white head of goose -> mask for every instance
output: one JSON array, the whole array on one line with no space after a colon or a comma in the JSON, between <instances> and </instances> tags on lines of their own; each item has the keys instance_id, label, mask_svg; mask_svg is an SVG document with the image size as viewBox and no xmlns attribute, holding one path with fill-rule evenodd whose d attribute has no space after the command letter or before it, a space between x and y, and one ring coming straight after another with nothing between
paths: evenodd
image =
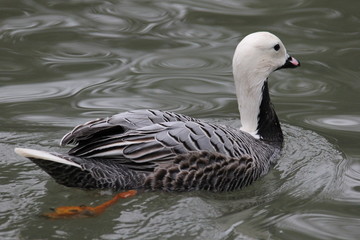
<instances>
[{"instance_id":1,"label":"white head of goose","mask_svg":"<svg viewBox=\"0 0 360 240\"><path fill-rule=\"evenodd\" d=\"M66 154L52 153L16 147L15 153L28 158L48 173L59 183L70 187L91 188L110 188L115 190L140 189L175 191L205 190L218 191L229 191L242 188L268 172L271 165L276 159L281 149L283 138L279 122L270 100L267 80L270 73L282 68L292 68L300 66L299 62L288 55L282 42L273 34L266 32L256 32L245 37L236 48L233 60L233 70L242 126L241 130L207 122L176 113L156 110L139 110L122 113L106 118L92 121L76 127L61 139L61 145L71 144L76 145Z\"/></svg>"}]
</instances>

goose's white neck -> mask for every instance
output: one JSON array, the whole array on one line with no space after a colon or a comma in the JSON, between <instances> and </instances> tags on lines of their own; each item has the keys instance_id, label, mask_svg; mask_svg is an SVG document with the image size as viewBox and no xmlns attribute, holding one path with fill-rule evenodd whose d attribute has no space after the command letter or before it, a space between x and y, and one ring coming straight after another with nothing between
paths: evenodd
<instances>
[{"instance_id":1,"label":"goose's white neck","mask_svg":"<svg viewBox=\"0 0 360 240\"><path fill-rule=\"evenodd\" d=\"M263 91L264 82L268 76L264 74L260 74L257 69L250 71L245 71L247 70L242 68L238 68L234 73L236 92L241 120L241 130L252 134L256 138L260 138L257 132L258 126L258 119L260 111L260 106L262 101ZM252 79L250 80L244 80L239 78Z\"/></svg>"}]
</instances>

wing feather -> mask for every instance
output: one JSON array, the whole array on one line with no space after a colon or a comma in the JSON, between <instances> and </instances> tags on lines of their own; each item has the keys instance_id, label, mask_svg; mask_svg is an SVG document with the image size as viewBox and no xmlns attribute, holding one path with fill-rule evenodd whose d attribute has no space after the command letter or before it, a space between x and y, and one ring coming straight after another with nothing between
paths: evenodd
<instances>
[{"instance_id":1,"label":"wing feather","mask_svg":"<svg viewBox=\"0 0 360 240\"><path fill-rule=\"evenodd\" d=\"M165 122L182 121L192 121L196 122L200 120L188 116L166 111L154 110L137 110L133 111L130 111L114 115L111 117L101 119L97 119L77 126L70 132L65 135L60 142L61 146L69 144L76 144L80 141L83 141L89 139L98 135L104 135L115 132L119 133L123 133L129 130L135 130L142 127L149 126L153 124Z\"/></svg>"}]
</instances>

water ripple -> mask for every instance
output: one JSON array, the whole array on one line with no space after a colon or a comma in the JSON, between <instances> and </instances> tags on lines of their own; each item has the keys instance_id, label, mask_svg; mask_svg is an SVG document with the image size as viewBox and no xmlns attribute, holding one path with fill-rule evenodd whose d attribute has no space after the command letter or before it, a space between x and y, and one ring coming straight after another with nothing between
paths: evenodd
<instances>
[{"instance_id":1,"label":"water ripple","mask_svg":"<svg viewBox=\"0 0 360 240\"><path fill-rule=\"evenodd\" d=\"M50 71L66 74L68 78L73 78L80 74L84 77L84 75L103 77L105 76L114 77L126 67L126 64L130 61L125 57L121 57L102 49L98 46L93 46L85 44L73 43L65 43L58 46L54 52L50 54L43 54L42 60L44 65L48 67Z\"/></svg>"},{"instance_id":2,"label":"water ripple","mask_svg":"<svg viewBox=\"0 0 360 240\"><path fill-rule=\"evenodd\" d=\"M2 103L19 102L33 101L43 99L51 99L62 98L72 96L81 91L85 88L94 84L97 84L109 80L105 78L94 78L92 79L77 79L73 81L62 81L46 83L42 83L22 84L6 86L0 88L3 92L1 95L0 100ZM70 85L74 87L71 88L67 87Z\"/></svg>"},{"instance_id":3,"label":"water ripple","mask_svg":"<svg viewBox=\"0 0 360 240\"><path fill-rule=\"evenodd\" d=\"M326 128L330 129L346 131L353 132L360 132L360 116L348 115L332 115L334 116L328 115L311 115L306 118L305 122L322 128Z\"/></svg>"},{"instance_id":4,"label":"water ripple","mask_svg":"<svg viewBox=\"0 0 360 240\"><path fill-rule=\"evenodd\" d=\"M9 38L23 40L24 37L38 33L42 33L47 30L52 30L55 28L72 28L80 25L78 21L71 17L67 16L53 14L49 15L46 14L44 15L39 14L34 16L27 16L10 19L6 20L0 28L0 39L5 39Z\"/></svg>"},{"instance_id":5,"label":"water ripple","mask_svg":"<svg viewBox=\"0 0 360 240\"><path fill-rule=\"evenodd\" d=\"M95 9L96 12L100 12L112 17L115 16L124 16L128 17L132 19L140 19L143 21L154 23L155 22L160 22L168 18L173 15L177 15L177 11L173 11L177 8L171 7L172 5L164 3L152 3L149 5L142 5L129 1L125 3L119 3L115 4L107 2Z\"/></svg>"},{"instance_id":6,"label":"water ripple","mask_svg":"<svg viewBox=\"0 0 360 240\"><path fill-rule=\"evenodd\" d=\"M99 29L90 32L91 35L111 37L118 37L127 34L131 35L148 33L153 29L170 21L174 21L177 19L181 19L183 15L183 8L179 7L181 5L175 4L159 3L155 2L148 5L142 5L132 2L128 2L114 3L106 2L95 8L93 8L84 15L94 25L101 25L102 27L100 32Z\"/></svg>"},{"instance_id":7,"label":"water ripple","mask_svg":"<svg viewBox=\"0 0 360 240\"><path fill-rule=\"evenodd\" d=\"M231 62L230 58L224 54L218 53L215 50L210 53L205 49L200 50L192 50L192 53L190 55L187 50L183 53L176 52L172 53L167 51L163 52L153 53L140 58L134 63L131 70L136 73L157 73L160 71L165 71L173 73L193 74L197 73L211 70L211 71L220 75L223 70L230 72L230 68Z\"/></svg>"},{"instance_id":8,"label":"water ripple","mask_svg":"<svg viewBox=\"0 0 360 240\"><path fill-rule=\"evenodd\" d=\"M353 29L342 26L342 19L347 18L346 14L337 9L325 8L295 9L286 13L289 15L286 21L287 28L278 29L285 33L289 34L289 32L283 29L289 29L295 34L300 31L302 35L310 39L317 39L321 36L322 37L328 36L333 39L341 37L338 35L346 35L351 36L356 35L359 33ZM339 30L338 34L335 34L333 30L335 28ZM321 20L326 19L326 22Z\"/></svg>"},{"instance_id":9,"label":"water ripple","mask_svg":"<svg viewBox=\"0 0 360 240\"><path fill-rule=\"evenodd\" d=\"M318 96L319 94L323 94L328 92L330 91L332 86L330 86L326 83L322 81L304 78L300 78L296 79L292 79L291 81L278 81L275 83L271 82L271 91L274 95L278 96L287 97L299 97L304 96L302 97L311 96Z\"/></svg>"},{"instance_id":10,"label":"water ripple","mask_svg":"<svg viewBox=\"0 0 360 240\"><path fill-rule=\"evenodd\" d=\"M341 164L344 159L343 154L336 149L324 138L313 132L296 127L283 124L285 135L285 145L283 151L283 155L275 168L281 172L281 177L283 180L283 191L290 191L288 194L298 198L302 198L314 194L318 194L322 197L332 198L340 190L339 186L343 181L343 169L338 169L338 165ZM310 200L314 201L317 199L313 196Z\"/></svg>"},{"instance_id":11,"label":"water ripple","mask_svg":"<svg viewBox=\"0 0 360 240\"><path fill-rule=\"evenodd\" d=\"M337 216L321 213L311 213L307 214L306 213L302 214L296 214L285 218L279 225L280 228L283 229L283 234L282 234L285 239L290 239L294 236L294 232L301 234L304 238L307 238L303 236L315 236L319 239L332 239L336 236L341 237L338 239L354 239L354 233L358 232L358 228L360 224L359 218L354 218L342 216ZM341 232L341 236L339 236L339 232Z\"/></svg>"},{"instance_id":12,"label":"water ripple","mask_svg":"<svg viewBox=\"0 0 360 240\"><path fill-rule=\"evenodd\" d=\"M219 45L217 40L228 41L239 34L221 27L220 27L215 30L214 28L210 29L201 25L197 25L193 24L190 26L181 24L181 26L177 26L176 28L170 27L166 34L167 35L160 34L164 37L168 37L176 39L179 41L185 41L192 42L192 47L197 47L207 45L214 46ZM164 29L163 30L164 33Z\"/></svg>"}]
</instances>

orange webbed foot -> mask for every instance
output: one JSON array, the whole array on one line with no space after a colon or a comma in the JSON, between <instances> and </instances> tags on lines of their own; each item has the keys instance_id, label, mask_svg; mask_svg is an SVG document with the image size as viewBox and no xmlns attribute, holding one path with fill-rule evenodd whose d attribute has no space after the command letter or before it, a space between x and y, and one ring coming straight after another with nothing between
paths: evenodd
<instances>
[{"instance_id":1,"label":"orange webbed foot","mask_svg":"<svg viewBox=\"0 0 360 240\"><path fill-rule=\"evenodd\" d=\"M131 197L137 194L137 190L130 190L128 191L119 193L116 195L110 200L100 205L95 207L81 206L63 206L55 208L53 212L43 214L45 217L53 219L75 218L78 218L93 217L98 215L105 211L105 209L117 202L120 199Z\"/></svg>"}]
</instances>

